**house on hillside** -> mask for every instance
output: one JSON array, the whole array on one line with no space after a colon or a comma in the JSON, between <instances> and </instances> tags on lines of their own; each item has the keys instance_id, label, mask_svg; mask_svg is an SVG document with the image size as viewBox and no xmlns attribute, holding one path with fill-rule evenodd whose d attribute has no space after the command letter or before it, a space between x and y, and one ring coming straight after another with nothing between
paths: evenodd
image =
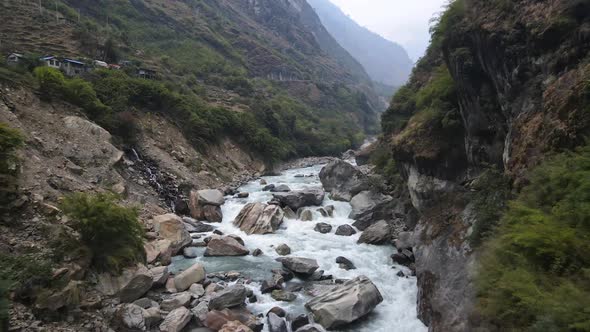
<instances>
[{"instance_id":1,"label":"house on hillside","mask_svg":"<svg viewBox=\"0 0 590 332\"><path fill-rule=\"evenodd\" d=\"M7 56L6 61L8 65L15 65L19 63L23 58L23 55L19 53L11 53L11 54Z\"/></svg>"},{"instance_id":2,"label":"house on hillside","mask_svg":"<svg viewBox=\"0 0 590 332\"><path fill-rule=\"evenodd\" d=\"M156 74L157 74L155 70L144 68L139 68L137 71L137 76L141 78L149 79L153 79L156 78Z\"/></svg>"},{"instance_id":3,"label":"house on hillside","mask_svg":"<svg viewBox=\"0 0 590 332\"><path fill-rule=\"evenodd\" d=\"M109 68L109 66L106 62L98 60L94 60L94 66L98 68Z\"/></svg>"},{"instance_id":4,"label":"house on hillside","mask_svg":"<svg viewBox=\"0 0 590 332\"><path fill-rule=\"evenodd\" d=\"M54 56L45 56L38 59L45 65L52 68L59 69L61 68L61 63L59 59Z\"/></svg>"},{"instance_id":5,"label":"house on hillside","mask_svg":"<svg viewBox=\"0 0 590 332\"><path fill-rule=\"evenodd\" d=\"M71 76L78 76L82 74L86 71L86 64L83 62L71 59L64 59L61 64L61 68L66 75Z\"/></svg>"}]
</instances>

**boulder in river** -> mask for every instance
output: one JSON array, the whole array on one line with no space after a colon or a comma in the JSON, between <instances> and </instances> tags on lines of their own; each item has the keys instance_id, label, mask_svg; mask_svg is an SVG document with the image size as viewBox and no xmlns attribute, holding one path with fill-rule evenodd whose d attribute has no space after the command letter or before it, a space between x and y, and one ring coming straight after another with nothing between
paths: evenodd
<instances>
[{"instance_id":1,"label":"boulder in river","mask_svg":"<svg viewBox=\"0 0 590 332\"><path fill-rule=\"evenodd\" d=\"M155 229L163 239L170 241L170 247L173 256L183 248L191 244L192 240L190 234L186 229L181 218L174 214L165 214L163 215L155 216L152 220Z\"/></svg>"},{"instance_id":2,"label":"boulder in river","mask_svg":"<svg viewBox=\"0 0 590 332\"><path fill-rule=\"evenodd\" d=\"M352 225L360 230L364 230L379 220L390 220L394 219L395 203L393 197L379 193L370 191L363 191L352 198L351 202L352 210L348 217L356 221Z\"/></svg>"},{"instance_id":3,"label":"boulder in river","mask_svg":"<svg viewBox=\"0 0 590 332\"><path fill-rule=\"evenodd\" d=\"M265 185L262 189L264 191L270 191L275 188L275 185L273 184L267 184L269 185Z\"/></svg>"},{"instance_id":4,"label":"boulder in river","mask_svg":"<svg viewBox=\"0 0 590 332\"><path fill-rule=\"evenodd\" d=\"M331 198L335 200L346 201L350 201L352 197L362 191L370 189L369 182L367 176L358 169L349 163L342 160L334 160L322 168L319 174L320 179L325 190L331 193Z\"/></svg>"},{"instance_id":5,"label":"boulder in river","mask_svg":"<svg viewBox=\"0 0 590 332\"><path fill-rule=\"evenodd\" d=\"M349 270L356 269L355 265L348 259L342 256L340 256L336 258L336 263L338 263L340 268L344 269L345 270Z\"/></svg>"},{"instance_id":6,"label":"boulder in river","mask_svg":"<svg viewBox=\"0 0 590 332\"><path fill-rule=\"evenodd\" d=\"M391 239L391 235L392 229L388 222L384 220L382 220L366 228L359 238L358 243L375 244L383 244L389 242Z\"/></svg>"},{"instance_id":7,"label":"boulder in river","mask_svg":"<svg viewBox=\"0 0 590 332\"><path fill-rule=\"evenodd\" d=\"M220 190L205 189L207 190L192 191L190 192L189 206L191 217L200 220L204 219L211 222L221 222L222 216L220 207L225 201L223 194Z\"/></svg>"},{"instance_id":8,"label":"boulder in river","mask_svg":"<svg viewBox=\"0 0 590 332\"><path fill-rule=\"evenodd\" d=\"M320 233L325 234L330 233L332 229L332 225L331 225L327 223L317 223L314 228L315 231Z\"/></svg>"},{"instance_id":9,"label":"boulder in river","mask_svg":"<svg viewBox=\"0 0 590 332\"><path fill-rule=\"evenodd\" d=\"M274 187L275 188L270 189L271 192L290 192L291 190L287 185L283 184L279 185Z\"/></svg>"},{"instance_id":10,"label":"boulder in river","mask_svg":"<svg viewBox=\"0 0 590 332\"><path fill-rule=\"evenodd\" d=\"M226 308L230 308L238 306L244 304L248 291L246 287L238 284L238 285L231 286L219 291L212 294L209 303L209 309L214 310L221 310Z\"/></svg>"},{"instance_id":11,"label":"boulder in river","mask_svg":"<svg viewBox=\"0 0 590 332\"><path fill-rule=\"evenodd\" d=\"M268 327L269 332L288 332L287 323L285 319L276 315L276 314L271 312L267 315Z\"/></svg>"},{"instance_id":12,"label":"boulder in river","mask_svg":"<svg viewBox=\"0 0 590 332\"><path fill-rule=\"evenodd\" d=\"M313 219L313 215L312 211L307 209L303 209L299 214L299 219L302 221L312 221Z\"/></svg>"},{"instance_id":13,"label":"boulder in river","mask_svg":"<svg viewBox=\"0 0 590 332\"><path fill-rule=\"evenodd\" d=\"M250 203L244 206L234 221L234 225L240 228L240 229L248 234L267 234L275 232L283 222L284 213L279 206L273 205L267 205L263 203Z\"/></svg>"},{"instance_id":14,"label":"boulder in river","mask_svg":"<svg viewBox=\"0 0 590 332\"><path fill-rule=\"evenodd\" d=\"M383 301L382 296L376 286L365 276L359 276L317 296L305 304L305 307L312 312L315 321L322 325L325 329L334 329L350 323L370 313L377 305Z\"/></svg>"},{"instance_id":15,"label":"boulder in river","mask_svg":"<svg viewBox=\"0 0 590 332\"><path fill-rule=\"evenodd\" d=\"M239 243L235 238L228 236L221 237L217 235L213 235L207 244L207 247L204 253L204 256L244 256L249 254L249 250Z\"/></svg>"},{"instance_id":16,"label":"boulder in river","mask_svg":"<svg viewBox=\"0 0 590 332\"><path fill-rule=\"evenodd\" d=\"M337 227L335 234L341 236L351 236L355 234L356 234L356 230L351 226L347 224L345 224Z\"/></svg>"},{"instance_id":17,"label":"boulder in river","mask_svg":"<svg viewBox=\"0 0 590 332\"><path fill-rule=\"evenodd\" d=\"M303 326L294 331L295 332L326 332L326 331L321 325L317 324L310 324Z\"/></svg>"},{"instance_id":18,"label":"boulder in river","mask_svg":"<svg viewBox=\"0 0 590 332\"><path fill-rule=\"evenodd\" d=\"M278 301L290 302L294 301L297 297L295 294L290 292L279 289L275 289L277 290L273 290L271 294L272 298Z\"/></svg>"},{"instance_id":19,"label":"boulder in river","mask_svg":"<svg viewBox=\"0 0 590 332\"><path fill-rule=\"evenodd\" d=\"M184 291L190 288L191 284L202 282L206 276L204 267L200 264L196 263L184 271L174 277L174 286L177 291Z\"/></svg>"},{"instance_id":20,"label":"boulder in river","mask_svg":"<svg viewBox=\"0 0 590 332\"><path fill-rule=\"evenodd\" d=\"M291 249L288 245L283 243L276 247L275 250L279 255L284 256L288 255L291 253Z\"/></svg>"},{"instance_id":21,"label":"boulder in river","mask_svg":"<svg viewBox=\"0 0 590 332\"><path fill-rule=\"evenodd\" d=\"M319 267L318 262L314 259L305 258L299 257L285 257L281 258L277 258L277 261L281 262L284 267L293 272L297 274L309 276L313 274Z\"/></svg>"},{"instance_id":22,"label":"boulder in river","mask_svg":"<svg viewBox=\"0 0 590 332\"><path fill-rule=\"evenodd\" d=\"M313 206L317 206L321 205L324 199L325 195L324 191L319 190L315 190L309 189L310 190L293 191L285 193L274 193L272 197L282 205L280 206L286 206L290 207L293 211L297 211L301 207Z\"/></svg>"}]
</instances>

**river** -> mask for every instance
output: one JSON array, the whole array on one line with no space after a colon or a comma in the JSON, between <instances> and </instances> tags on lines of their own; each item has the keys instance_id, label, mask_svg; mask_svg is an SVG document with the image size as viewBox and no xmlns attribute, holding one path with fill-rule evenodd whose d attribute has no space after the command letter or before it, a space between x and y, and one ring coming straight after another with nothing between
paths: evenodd
<instances>
[{"instance_id":1,"label":"river","mask_svg":"<svg viewBox=\"0 0 590 332\"><path fill-rule=\"evenodd\" d=\"M322 217L313 207L314 219L311 223L298 220L285 219L281 227L275 234L257 235L247 235L231 223L246 203L270 201L272 193L262 191L262 186L259 181L253 181L240 188L239 192L250 192L250 197L241 199L228 196L222 208L223 220L221 224L212 224L225 234L235 234L241 237L250 251L260 247L264 254L258 257L251 256L237 257L205 257L201 255L194 259L186 259L181 256L173 258L172 270L189 266L196 262L202 263L208 273L224 271L238 271L255 281L260 281L271 276L270 270L282 266L274 259L280 256L272 248L284 243L290 247L292 256L311 258L316 259L324 274L347 279L362 275L369 277L379 289L385 300L366 318L342 331L375 332L418 332L428 330L417 317L416 305L417 287L415 277L400 277L396 275L400 269L409 275L407 268L392 263L390 256L395 250L391 245L381 246L356 244L361 232L349 237L334 235L335 230L338 225L354 223L348 218L351 208L350 203L333 201L326 196L323 205L335 205L334 217ZM263 178L270 184L286 184L293 190L322 188L318 175L323 165L286 170L278 176L268 176ZM270 294L260 294L260 283L254 282L249 285L258 297L258 301L247 306L254 314L265 313L273 307L278 306L292 314L305 313L304 303L310 298L302 292L296 293L298 297L294 302L278 302L271 298ZM348 271L341 269L335 261L338 256L344 256L353 262L358 269ZM324 234L314 231L314 227L317 222L330 223L333 227L331 234ZM289 283L302 282L295 279ZM296 175L307 175L304 177L296 177Z\"/></svg>"}]
</instances>

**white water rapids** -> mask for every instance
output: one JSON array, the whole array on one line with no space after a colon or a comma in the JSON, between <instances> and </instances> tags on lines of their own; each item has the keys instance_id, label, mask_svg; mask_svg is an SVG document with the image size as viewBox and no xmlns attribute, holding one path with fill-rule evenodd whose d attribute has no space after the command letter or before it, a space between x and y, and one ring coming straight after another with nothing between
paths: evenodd
<instances>
[{"instance_id":1,"label":"white water rapids","mask_svg":"<svg viewBox=\"0 0 590 332\"><path fill-rule=\"evenodd\" d=\"M273 248L283 243L287 244L291 249L291 256L311 258L316 259L324 274L346 279L362 275L369 277L379 289L384 299L368 317L348 327L345 331L372 332L418 332L428 330L417 317L416 306L417 285L415 277L399 277L395 274L401 269L408 275L410 270L392 263L390 256L395 250L391 245L379 246L356 243L361 232L349 237L334 235L337 225L354 223L348 218L351 208L350 203L333 201L326 196L323 205L335 205L334 217L323 217L316 211L316 207L311 207L315 219L309 223L298 220L285 219L281 227L275 234L257 235L247 235L231 223L246 203L270 201L272 193L263 191L258 180L242 186L238 191L251 193L248 198L240 199L228 196L222 208L223 222L214 226L225 234L235 234L241 237L250 251L260 247L264 254L258 257L251 256L237 257L205 257L201 255L193 260L175 256L172 270L190 265L196 262L202 263L208 273L224 271L237 271L258 282L271 276L270 270L282 266L274 260L279 256ZM322 188L318 175L322 165L305 168L290 169L277 176L263 177L270 184L286 184L293 190ZM303 292L296 292L297 300L293 302L278 302L271 298L270 294L260 294L260 283L254 282L250 286L259 299L256 303L248 304L248 308L255 314L264 313L277 305L291 314L305 313L304 303L310 298ZM347 271L340 268L335 261L338 256L346 257L353 262L357 269ZM316 222L325 222L334 226L330 234L324 234L314 231ZM312 175L305 177L294 177L299 174ZM289 283L299 281L295 279Z\"/></svg>"}]
</instances>

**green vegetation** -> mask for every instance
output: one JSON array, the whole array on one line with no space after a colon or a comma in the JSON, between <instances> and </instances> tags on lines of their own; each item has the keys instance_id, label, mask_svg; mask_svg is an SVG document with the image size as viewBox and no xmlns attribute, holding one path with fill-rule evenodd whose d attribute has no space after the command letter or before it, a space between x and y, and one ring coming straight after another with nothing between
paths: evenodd
<instances>
[{"instance_id":1,"label":"green vegetation","mask_svg":"<svg viewBox=\"0 0 590 332\"><path fill-rule=\"evenodd\" d=\"M400 176L399 171L390 147L383 143L379 142L375 150L371 154L369 161L372 164L376 166L375 170L380 174L384 176L387 182L392 185L396 185L402 183L401 174Z\"/></svg>"},{"instance_id":2,"label":"green vegetation","mask_svg":"<svg viewBox=\"0 0 590 332\"><path fill-rule=\"evenodd\" d=\"M529 185L525 187L516 200L511 202L494 238L485 247L478 279L479 287L479 310L488 321L499 330L530 331L590 331L590 255L590 158L590 146L562 154L550 159L533 171Z\"/></svg>"},{"instance_id":3,"label":"green vegetation","mask_svg":"<svg viewBox=\"0 0 590 332\"><path fill-rule=\"evenodd\" d=\"M431 36L431 46L438 49L441 49L441 47L449 37L451 34L456 33L455 29L457 25L463 18L465 14L465 0L450 0L446 8L439 17L434 19L430 30Z\"/></svg>"},{"instance_id":4,"label":"green vegetation","mask_svg":"<svg viewBox=\"0 0 590 332\"><path fill-rule=\"evenodd\" d=\"M17 190L17 184L16 180L17 174L17 158L15 152L23 144L24 140L22 134L18 131L9 127L7 124L0 122L0 211L3 210L14 197Z\"/></svg>"},{"instance_id":5,"label":"green vegetation","mask_svg":"<svg viewBox=\"0 0 590 332\"><path fill-rule=\"evenodd\" d=\"M92 256L92 264L97 270L118 271L127 266L144 260L143 235L143 229L138 220L138 211L134 208L127 208L117 204L115 196L103 193L94 195L78 193L66 197L61 204L62 211L72 220L71 227L80 234L82 244L88 247Z\"/></svg>"},{"instance_id":6,"label":"green vegetation","mask_svg":"<svg viewBox=\"0 0 590 332\"><path fill-rule=\"evenodd\" d=\"M471 185L471 189L476 191L471 200L474 209L476 221L473 226L469 241L472 247L479 247L487 238L493 234L505 210L507 202L510 196L510 181L503 173L495 168L491 168L484 171Z\"/></svg>"}]
</instances>

